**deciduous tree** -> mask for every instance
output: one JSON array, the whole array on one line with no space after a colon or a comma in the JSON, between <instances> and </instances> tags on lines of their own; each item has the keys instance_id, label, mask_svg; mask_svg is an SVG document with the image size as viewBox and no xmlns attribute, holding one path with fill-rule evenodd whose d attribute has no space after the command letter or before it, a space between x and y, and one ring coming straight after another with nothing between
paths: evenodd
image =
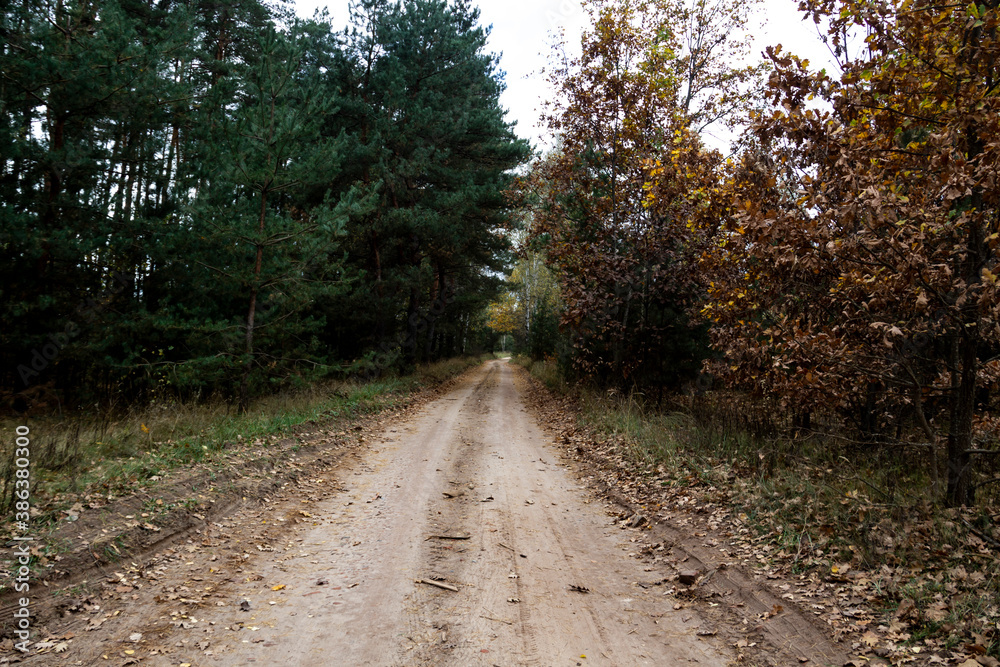
<instances>
[{"instance_id":1,"label":"deciduous tree","mask_svg":"<svg viewBox=\"0 0 1000 667\"><path fill-rule=\"evenodd\" d=\"M758 117L754 130L760 151L746 156L734 182L736 216L713 258L716 279L707 313L715 321L714 340L728 354L721 370L763 390L777 393L790 403L836 406L843 415L866 414L868 432L881 432L889 422L910 416L933 445L943 443L947 453L947 501L954 505L973 501L972 461L977 449L977 392L995 383L998 327L997 247L1000 240L1000 195L996 183L1000 128L998 13L995 4L959 6L909 0L896 4L807 0L801 7L829 27L830 41L844 68L839 78L812 70L806 62L775 49L770 52L775 69L770 82L772 109ZM848 59L843 35L854 32L865 36L865 51Z\"/></svg>"},{"instance_id":2,"label":"deciduous tree","mask_svg":"<svg viewBox=\"0 0 1000 667\"><path fill-rule=\"evenodd\" d=\"M744 45L735 29L745 25L745 10L664 1L650 2L594 0L585 4L593 26L583 34L580 59L557 63L550 76L559 95L547 118L558 143L554 151L537 164L533 173L534 220L533 237L556 271L566 305L563 320L572 337L578 367L588 375L606 377L623 384L675 384L696 370L707 349L703 330L689 321L688 309L701 293L693 268L705 221L704 208L717 181L722 157L704 146L697 131L706 125L740 109L747 101L760 67L733 65L732 58Z\"/></svg>"}]
</instances>

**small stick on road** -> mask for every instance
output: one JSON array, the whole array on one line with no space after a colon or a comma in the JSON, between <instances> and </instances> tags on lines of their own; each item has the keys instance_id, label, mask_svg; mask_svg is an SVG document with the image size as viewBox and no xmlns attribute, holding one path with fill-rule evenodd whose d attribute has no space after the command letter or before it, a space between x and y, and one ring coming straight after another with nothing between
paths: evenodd
<instances>
[{"instance_id":1,"label":"small stick on road","mask_svg":"<svg viewBox=\"0 0 1000 667\"><path fill-rule=\"evenodd\" d=\"M436 587L454 592L458 592L459 590L456 586L431 580L425 579L417 579L416 583L424 584Z\"/></svg>"},{"instance_id":2,"label":"small stick on road","mask_svg":"<svg viewBox=\"0 0 1000 667\"><path fill-rule=\"evenodd\" d=\"M491 617L492 616L481 615L480 617L485 619L499 622L504 623L508 625L513 625L513 622L502 619Z\"/></svg>"},{"instance_id":3,"label":"small stick on road","mask_svg":"<svg viewBox=\"0 0 1000 667\"><path fill-rule=\"evenodd\" d=\"M426 541L432 539L457 540L469 540L471 537L471 535L467 536L451 535L431 535L424 540Z\"/></svg>"}]
</instances>

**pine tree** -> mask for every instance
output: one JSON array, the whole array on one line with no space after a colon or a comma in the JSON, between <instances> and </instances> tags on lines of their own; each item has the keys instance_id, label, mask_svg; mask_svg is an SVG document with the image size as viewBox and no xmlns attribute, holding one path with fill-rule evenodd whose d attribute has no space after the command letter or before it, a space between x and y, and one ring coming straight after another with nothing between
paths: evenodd
<instances>
[{"instance_id":1,"label":"pine tree","mask_svg":"<svg viewBox=\"0 0 1000 667\"><path fill-rule=\"evenodd\" d=\"M363 0L355 6L355 30L337 35L323 19L298 23L285 8L248 0L220 3L213 0L102 0L96 3L6 4L0 13L0 307L6 325L0 336L0 390L15 394L30 383L51 385L68 404L150 400L163 390L182 397L219 393L246 403L263 385L333 371L337 361L394 348L393 360L404 347L409 361L465 349L478 312L499 288L507 249L508 204L502 195L511 169L528 157L528 146L514 135L498 103L503 81L494 56L485 53L486 33L468 2Z\"/></svg>"},{"instance_id":2,"label":"pine tree","mask_svg":"<svg viewBox=\"0 0 1000 667\"><path fill-rule=\"evenodd\" d=\"M251 376L263 356L271 366L291 361L283 353L295 351L286 347L287 339L307 335L312 321L300 315L315 295L312 286L319 279L337 271L328 264L330 248L341 231L333 206L320 206L307 210L295 206L296 194L319 174L327 175L336 170L339 159L336 141L317 142L318 125L325 114L330 113L335 99L312 73L303 72L304 40L270 31L261 38L260 61L243 71L238 97L242 105L233 115L219 119L219 144L207 148L205 157L218 167L193 209L193 222L219 252L216 259L203 262L230 291L236 305L242 296L239 403L243 410L249 405ZM235 318L236 313L226 310L219 313Z\"/></svg>"},{"instance_id":3,"label":"pine tree","mask_svg":"<svg viewBox=\"0 0 1000 667\"><path fill-rule=\"evenodd\" d=\"M0 115L3 119L0 194L4 203L0 232L3 272L0 278L5 316L3 385L16 390L35 382L97 386L91 370L105 340L101 326L136 292L123 289L133 279L142 260L137 234L130 226L155 196L147 180L156 151L155 140L165 117L161 99L170 99L173 92L159 77L168 52L181 48L186 39L182 11L156 25L147 25L115 1L96 6L89 3L60 3L51 7L25 3L5 8ZM38 358L54 336L59 337L58 350ZM110 304L103 296L114 291Z\"/></svg>"},{"instance_id":4,"label":"pine tree","mask_svg":"<svg viewBox=\"0 0 1000 667\"><path fill-rule=\"evenodd\" d=\"M438 348L448 345L443 329L487 304L503 282L489 273L500 269L508 245L503 231L510 223L504 192L510 181L510 171L530 155L528 144L516 137L498 101L504 86L496 57L485 52L488 31L478 26L479 13L467 1L415 0L394 3L383 0L361 0L352 8L353 27L347 35L351 63L341 74L343 87L355 97L343 120L357 141L353 179L374 204L369 213L353 219L349 229L352 262L370 278L368 297L378 310L369 321L376 344L402 345L408 362L436 355ZM464 290L469 292L462 312L456 307Z\"/></svg>"}]
</instances>

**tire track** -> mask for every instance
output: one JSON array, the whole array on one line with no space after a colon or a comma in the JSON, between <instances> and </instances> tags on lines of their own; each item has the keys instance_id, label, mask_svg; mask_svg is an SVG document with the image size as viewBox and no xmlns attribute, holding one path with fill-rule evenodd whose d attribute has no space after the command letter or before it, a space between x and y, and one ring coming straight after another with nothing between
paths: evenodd
<instances>
[{"instance_id":1,"label":"tire track","mask_svg":"<svg viewBox=\"0 0 1000 667\"><path fill-rule=\"evenodd\" d=\"M534 665L628 666L698 664L702 667L730 665L731 654L696 636L700 621L692 610L674 611L673 598L634 583L659 576L644 572L644 563L628 555L629 534L612 525L605 505L578 483L526 409L506 362L493 361L462 377L450 392L404 420L391 423L375 436L354 466L341 470L330 484L330 495L310 506L310 512L297 512L295 496L255 518L261 525L299 514L309 519L283 531L280 545L232 544L233 557L223 607L190 607L177 623L164 614L167 608L138 610L166 633L158 637L175 648L143 655L143 664L154 666L187 663L225 667L264 664L385 667L421 665L475 667ZM414 582L437 578L457 592ZM589 593L573 592L569 585L587 586ZM108 635L102 641L123 642L122 638ZM433 536L466 537L444 541Z\"/></svg>"}]
</instances>

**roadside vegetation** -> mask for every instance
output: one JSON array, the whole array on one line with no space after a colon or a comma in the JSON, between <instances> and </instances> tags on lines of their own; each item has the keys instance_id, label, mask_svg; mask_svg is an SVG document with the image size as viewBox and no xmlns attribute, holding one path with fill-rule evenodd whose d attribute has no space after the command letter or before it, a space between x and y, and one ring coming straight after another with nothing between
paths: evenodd
<instances>
[{"instance_id":1,"label":"roadside vegetation","mask_svg":"<svg viewBox=\"0 0 1000 667\"><path fill-rule=\"evenodd\" d=\"M750 5L727 8L704 2L587 0L589 22L577 59L554 56L548 122L557 147L536 162L517 190L527 218L520 263L509 279L508 293L492 304L490 326L511 335L518 359L548 387L575 397L580 428L588 430L595 451L632 471L615 484L643 483L663 496L717 518L734 544L746 544L746 564L803 591L800 603L852 642L858 665L873 661L996 665L1000 654L1000 527L1000 360L1000 255L1000 200L995 177L1000 119L1000 11L994 6L804 0L802 20L823 32L835 65L822 68L772 45L756 64L746 41L753 29ZM721 123L737 132L727 155L710 136Z\"/></svg>"},{"instance_id":2,"label":"roadside vegetation","mask_svg":"<svg viewBox=\"0 0 1000 667\"><path fill-rule=\"evenodd\" d=\"M504 76L473 4L441 0L357 0L309 19L297 19L288 4L249 0L223 2L74 1L18 4L0 8L0 311L0 415L44 416L54 412L122 412L178 402L221 400L248 412L253 400L316 382L335 380L376 367L409 374L416 365L493 348L481 312L496 295L510 260L509 230L516 220L503 194L531 152L500 104Z\"/></svg>"},{"instance_id":3,"label":"roadside vegetation","mask_svg":"<svg viewBox=\"0 0 1000 667\"><path fill-rule=\"evenodd\" d=\"M77 412L31 420L31 448L33 525L37 527L57 521L68 507L87 495L103 496L105 501L151 487L173 473L190 469L201 462L223 470L234 463L229 458L247 448L265 448L317 424L334 433L349 427L352 420L403 405L415 392L441 383L493 355L450 359L423 365L410 375L389 374L383 377L319 383L298 389L290 389L254 400L245 413L226 401L153 403L118 415ZM14 459L6 459L0 462L0 510L11 516L14 487ZM0 425L0 439L11 444L19 420L4 420Z\"/></svg>"},{"instance_id":4,"label":"roadside vegetation","mask_svg":"<svg viewBox=\"0 0 1000 667\"><path fill-rule=\"evenodd\" d=\"M807 593L807 607L823 618L837 637L849 639L861 663L880 657L895 665L936 655L947 664L965 664L966 659L1000 659L1000 562L995 555L1000 544L1000 506L995 495L983 493L974 507L945 508L926 491L933 483L919 457L928 455L926 448L875 446L815 430L803 431L779 413L733 392L717 391L675 395L668 404L659 404L637 391L625 393L591 384L567 383L555 360L514 359L555 394L571 397L583 447L628 472L621 484L642 486L651 507L672 505L687 512L709 511L715 526L728 536L743 564L772 580L780 579Z\"/></svg>"}]
</instances>

